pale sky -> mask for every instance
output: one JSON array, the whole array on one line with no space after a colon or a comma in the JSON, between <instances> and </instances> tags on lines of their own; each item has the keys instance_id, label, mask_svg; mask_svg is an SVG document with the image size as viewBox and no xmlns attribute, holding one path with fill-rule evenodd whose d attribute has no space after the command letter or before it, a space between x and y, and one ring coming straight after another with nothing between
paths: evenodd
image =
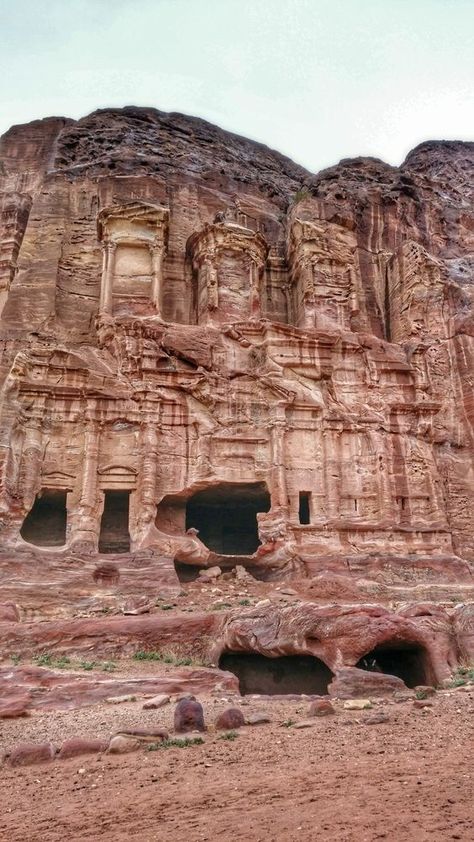
<instances>
[{"instance_id":1,"label":"pale sky","mask_svg":"<svg viewBox=\"0 0 474 842\"><path fill-rule=\"evenodd\" d=\"M0 0L0 134L13 124L52 115L79 117L106 106L143 105L200 116L231 131L264 142L315 172L343 158L369 154L398 165L413 146L425 139L474 139L474 0Z\"/></svg>"}]
</instances>

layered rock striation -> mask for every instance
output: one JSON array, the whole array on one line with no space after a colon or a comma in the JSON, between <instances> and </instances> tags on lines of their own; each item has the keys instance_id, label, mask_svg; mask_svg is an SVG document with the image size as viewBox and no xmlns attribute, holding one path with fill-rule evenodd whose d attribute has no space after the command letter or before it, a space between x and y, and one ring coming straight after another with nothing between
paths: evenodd
<instances>
[{"instance_id":1,"label":"layered rock striation","mask_svg":"<svg viewBox=\"0 0 474 842\"><path fill-rule=\"evenodd\" d=\"M2 599L24 612L47 606L47 616L64 616L112 594L117 601L179 591L180 583L217 564L224 572L240 565L261 581L325 579L378 585L393 595L400 588L438 587L449 601L449 588L463 599L472 592L474 481L474 350L473 197L474 143L428 141L412 151L399 169L369 158L350 159L314 176L272 150L193 118L141 108L100 110L77 122L58 117L14 127L0 140L0 307L1 311L0 488Z\"/></svg>"}]
</instances>

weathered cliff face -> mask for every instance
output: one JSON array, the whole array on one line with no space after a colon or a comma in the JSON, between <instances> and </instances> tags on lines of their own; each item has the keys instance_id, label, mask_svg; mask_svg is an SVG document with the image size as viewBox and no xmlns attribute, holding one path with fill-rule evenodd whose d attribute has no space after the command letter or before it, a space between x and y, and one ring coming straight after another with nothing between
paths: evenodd
<instances>
[{"instance_id":1,"label":"weathered cliff face","mask_svg":"<svg viewBox=\"0 0 474 842\"><path fill-rule=\"evenodd\" d=\"M473 227L472 184L474 144L432 141L413 150L399 169L371 159L347 160L315 177L276 152L192 118L145 109L102 110L76 122L57 117L12 129L1 139L0 305L2 309L0 472L4 598L17 599L19 587L26 605L45 599L45 578L63 604L108 593L139 595L178 588L178 577L218 563L224 570L240 563L261 580L310 579L326 574L375 581L385 586L471 583L474 552Z\"/></svg>"}]
</instances>

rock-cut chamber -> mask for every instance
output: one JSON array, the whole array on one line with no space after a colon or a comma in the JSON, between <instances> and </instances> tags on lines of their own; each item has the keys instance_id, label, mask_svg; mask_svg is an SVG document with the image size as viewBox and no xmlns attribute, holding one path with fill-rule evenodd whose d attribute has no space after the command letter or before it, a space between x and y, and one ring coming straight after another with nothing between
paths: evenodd
<instances>
[{"instance_id":1,"label":"rock-cut chamber","mask_svg":"<svg viewBox=\"0 0 474 842\"><path fill-rule=\"evenodd\" d=\"M328 691L328 686L333 676L332 672L322 661L315 657L304 655L284 656L272 658L257 653L237 653L227 652L222 655L219 662L219 668L234 673L238 678L241 695L255 694L272 695L305 694L310 695L325 695Z\"/></svg>"},{"instance_id":2,"label":"rock-cut chamber","mask_svg":"<svg viewBox=\"0 0 474 842\"><path fill-rule=\"evenodd\" d=\"M22 538L28 543L42 547L55 547L64 546L66 539L67 515L66 501L67 492L62 490L53 490L43 489L36 497L31 509L24 519L20 532Z\"/></svg>"},{"instance_id":3,"label":"rock-cut chamber","mask_svg":"<svg viewBox=\"0 0 474 842\"><path fill-rule=\"evenodd\" d=\"M257 513L270 510L270 497L265 483L256 483L223 483L197 492L186 501L185 522L186 529L193 528L198 530L201 541L211 550L220 555L252 555L257 549L260 543L258 533Z\"/></svg>"},{"instance_id":4,"label":"rock-cut chamber","mask_svg":"<svg viewBox=\"0 0 474 842\"><path fill-rule=\"evenodd\" d=\"M433 673L429 656L424 647L414 644L397 642L376 647L359 660L356 666L361 669L383 673L396 676L403 680L407 687L412 688L418 685L429 685L434 683Z\"/></svg>"}]
</instances>

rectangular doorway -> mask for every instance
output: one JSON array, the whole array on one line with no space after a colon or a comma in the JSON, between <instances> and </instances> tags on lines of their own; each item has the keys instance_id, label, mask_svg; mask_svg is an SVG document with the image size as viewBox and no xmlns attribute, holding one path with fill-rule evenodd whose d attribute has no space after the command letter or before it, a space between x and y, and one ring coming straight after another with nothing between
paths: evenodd
<instances>
[{"instance_id":1,"label":"rectangular doorway","mask_svg":"<svg viewBox=\"0 0 474 842\"><path fill-rule=\"evenodd\" d=\"M303 525L309 525L311 522L311 492L307 491L299 491L299 523Z\"/></svg>"},{"instance_id":2,"label":"rectangular doorway","mask_svg":"<svg viewBox=\"0 0 474 842\"><path fill-rule=\"evenodd\" d=\"M104 490L104 507L101 521L99 539L99 553L126 553L130 552L129 515L129 507L130 491Z\"/></svg>"}]
</instances>

